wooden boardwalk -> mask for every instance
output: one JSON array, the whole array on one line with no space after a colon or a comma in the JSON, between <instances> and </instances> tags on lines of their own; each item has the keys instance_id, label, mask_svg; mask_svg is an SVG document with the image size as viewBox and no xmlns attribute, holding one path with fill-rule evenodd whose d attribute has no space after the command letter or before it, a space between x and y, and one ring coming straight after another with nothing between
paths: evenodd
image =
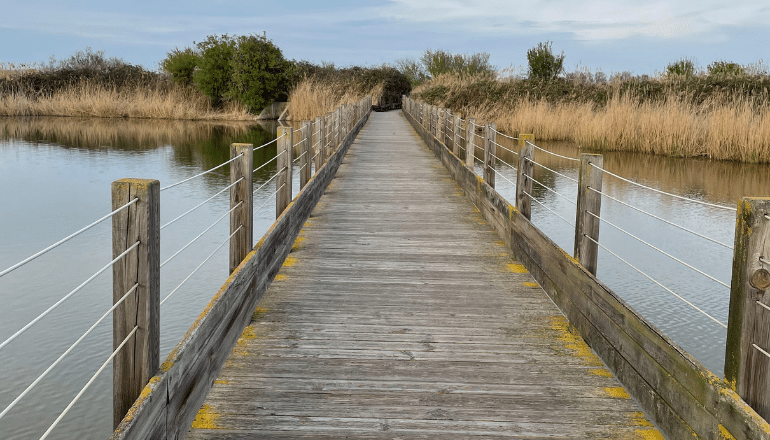
<instances>
[{"instance_id":1,"label":"wooden boardwalk","mask_svg":"<svg viewBox=\"0 0 770 440\"><path fill-rule=\"evenodd\" d=\"M213 387L187 439L310 438L466 438L473 437L646 439L663 438L582 339L570 332L567 321L492 230L399 112L375 113L354 142L337 175L303 229L279 275L268 290Z\"/></svg>"}]
</instances>

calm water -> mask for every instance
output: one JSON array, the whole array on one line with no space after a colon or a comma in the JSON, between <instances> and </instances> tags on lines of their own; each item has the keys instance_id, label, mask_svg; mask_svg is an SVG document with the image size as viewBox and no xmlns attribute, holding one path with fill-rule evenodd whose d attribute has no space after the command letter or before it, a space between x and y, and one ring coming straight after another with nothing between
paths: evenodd
<instances>
[{"instance_id":1,"label":"calm water","mask_svg":"<svg viewBox=\"0 0 770 440\"><path fill-rule=\"evenodd\" d=\"M110 182L123 177L157 178L163 187L229 160L229 144L236 141L261 145L274 137L275 126L175 122L39 118L35 119L0 119L0 271L10 266L98 218L110 211ZM0 340L1 342L112 260L109 220L46 255L0 279ZM109 270L0 352L0 412L111 306L112 296ZM770 191L770 167L610 153L605 155L605 169L663 190L732 207L741 196L767 196ZM601 249L598 276L632 306L712 371L721 375L726 331ZM38 439L112 351L110 318L105 321L0 422L0 436L4 439ZM728 290L602 223L600 242L722 322L727 322ZM669 226L609 200L603 200L602 217L729 284L732 251ZM672 199L605 176L604 189L608 194L732 246L735 213ZM227 249L226 245L161 307L161 358L166 356L227 277ZM49 438L107 438L111 432L111 367L107 368ZM161 194L161 219L162 225L229 185L229 170L225 168L166 191ZM230 209L227 191L162 232L161 257L162 262ZM161 270L163 298L228 237L227 218ZM562 247L572 254L573 227L533 202L533 222ZM255 242L274 221L273 184L255 195L255 208L268 201L266 207L255 215ZM535 197L566 220L574 223L574 205L535 184ZM536 166L534 178L574 201L576 185L570 180ZM536 152L536 160L570 178L578 178L573 162ZM571 145L538 143L561 154L577 158L579 151ZM275 146L255 152L255 168L275 156ZM513 186L498 176L498 190L513 202ZM272 164L255 176L255 186L270 178L275 171ZM501 172L515 182L513 170L500 164Z\"/></svg>"},{"instance_id":2,"label":"calm water","mask_svg":"<svg viewBox=\"0 0 770 440\"><path fill-rule=\"evenodd\" d=\"M157 178L163 187L229 160L229 144L242 141L259 146L275 138L275 125L219 124L176 122L39 118L35 119L0 119L0 270L5 269L110 212L110 183L124 177ZM111 222L107 221L0 279L0 342L6 339L111 261ZM111 273L109 269L0 351L0 412L80 336L112 305ZM28 395L0 421L1 439L38 439L112 352L110 317L98 327ZM228 276L228 248L226 244L161 307L161 357L164 359ZM48 438L107 438L111 431L111 367L109 365ZM161 193L161 225L166 223L229 185L228 166L209 174ZM229 222L226 218L161 269L161 298L165 297L229 236ZM162 231L161 262L167 259L229 210L229 190ZM267 201L265 207L255 215L255 236L257 241L275 220L272 183L254 196L255 209ZM276 156L275 143L254 153L255 167ZM275 161L254 176L255 188L275 173Z\"/></svg>"}]
</instances>

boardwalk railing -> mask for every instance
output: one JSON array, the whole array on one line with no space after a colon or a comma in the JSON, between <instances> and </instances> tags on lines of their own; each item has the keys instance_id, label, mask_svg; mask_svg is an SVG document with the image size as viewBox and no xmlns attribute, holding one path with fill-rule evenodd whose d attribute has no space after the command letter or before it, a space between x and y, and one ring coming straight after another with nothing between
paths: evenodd
<instances>
[{"instance_id":1,"label":"boardwalk railing","mask_svg":"<svg viewBox=\"0 0 770 440\"><path fill-rule=\"evenodd\" d=\"M278 136L276 207L277 220L253 249L249 230L251 226L250 145L234 144L230 153L235 157L244 156L244 166L231 166L231 178L234 182L242 182L246 188L235 185L231 191L231 275L182 339L143 388L113 434L112 439L179 439L185 436L219 372L243 330L250 321L259 301L283 264L297 235L339 167L345 154L368 117L372 99L368 97L353 105L344 105L328 115L315 132L309 120L298 131L288 127L279 127ZM291 181L293 165L298 159L301 191L292 201L291 195ZM313 158L321 165L312 177L310 172ZM296 159L291 157L296 146L301 150ZM241 205L246 206L239 215L237 208ZM297 132L299 141L295 144L294 137Z\"/></svg>"},{"instance_id":2,"label":"boardwalk railing","mask_svg":"<svg viewBox=\"0 0 770 440\"><path fill-rule=\"evenodd\" d=\"M694 308L728 330L725 382L710 372L629 306L614 292L596 278L598 247L606 249L599 241L599 222L608 223L600 216L602 176L605 172L601 155L582 155L580 159L564 158L581 162L576 197L575 223L552 212L575 229L574 259L531 223L530 202L540 202L532 196L533 178L532 167L537 164L533 159L533 149L538 149L531 135L518 135L519 151L514 151L501 146L496 136L505 136L491 122L479 127L472 118L465 121L445 110L404 97L402 109L408 120L479 210L593 349L665 433L672 439L699 438L770 439L770 425L762 418L770 416L770 314L770 298L764 298L770 284L770 251L770 200L744 198L739 204L733 267L729 323L722 323L688 302ZM495 175L516 186L515 206L503 198L495 189ZM497 163L505 163L517 172L515 184L495 169ZM483 139L482 176L475 173L478 139ZM518 167L503 161L498 147L518 156ZM465 161L460 159L460 150L465 150ZM673 291L651 279L674 295ZM705 276L712 277L688 265Z\"/></svg>"}]
</instances>

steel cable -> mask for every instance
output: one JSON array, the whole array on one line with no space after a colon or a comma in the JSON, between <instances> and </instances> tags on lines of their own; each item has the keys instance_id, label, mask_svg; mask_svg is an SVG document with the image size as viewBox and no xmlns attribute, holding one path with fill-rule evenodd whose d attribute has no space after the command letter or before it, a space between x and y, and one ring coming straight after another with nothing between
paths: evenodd
<instances>
[{"instance_id":1,"label":"steel cable","mask_svg":"<svg viewBox=\"0 0 770 440\"><path fill-rule=\"evenodd\" d=\"M567 220L562 217L557 213L541 202L533 196L527 192L523 190L522 189L522 193L526 195L530 198L530 200L535 202L556 216L574 228L575 226L573 223L568 220Z\"/></svg>"},{"instance_id":2,"label":"steel cable","mask_svg":"<svg viewBox=\"0 0 770 440\"><path fill-rule=\"evenodd\" d=\"M160 269L161 268L183 251L191 245L222 220L232 213L232 212L243 204L243 201L241 201L218 219L214 223L208 227L191 241L184 246L175 253L160 265Z\"/></svg>"},{"instance_id":3,"label":"steel cable","mask_svg":"<svg viewBox=\"0 0 770 440\"><path fill-rule=\"evenodd\" d=\"M207 199L202 202L176 218L161 226L160 230L162 230L184 217L205 204L212 200L216 197L234 186L244 179L244 177L242 177L226 187Z\"/></svg>"},{"instance_id":4,"label":"steel cable","mask_svg":"<svg viewBox=\"0 0 770 440\"><path fill-rule=\"evenodd\" d=\"M539 150L551 155L565 159L572 161L577 161L579 163L580 159L564 156L544 149L527 140L526 143L530 145Z\"/></svg>"},{"instance_id":5,"label":"steel cable","mask_svg":"<svg viewBox=\"0 0 770 440\"><path fill-rule=\"evenodd\" d=\"M209 173L230 163L243 156L243 153L242 153L219 165L201 173L178 182L162 188L159 191L163 191L184 183L191 180Z\"/></svg>"},{"instance_id":6,"label":"steel cable","mask_svg":"<svg viewBox=\"0 0 770 440\"><path fill-rule=\"evenodd\" d=\"M530 178L533 182L538 184L538 185L551 192L570 203L575 206L577 206L577 204L574 200L570 199L551 188L540 182L535 179L531 176L524 174L526 177Z\"/></svg>"}]
</instances>

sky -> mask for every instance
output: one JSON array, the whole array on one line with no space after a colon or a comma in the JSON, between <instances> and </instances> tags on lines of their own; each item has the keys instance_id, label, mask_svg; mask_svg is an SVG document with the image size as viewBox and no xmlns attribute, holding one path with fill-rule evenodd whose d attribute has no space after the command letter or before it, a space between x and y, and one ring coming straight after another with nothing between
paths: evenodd
<instances>
[{"instance_id":1,"label":"sky","mask_svg":"<svg viewBox=\"0 0 770 440\"><path fill-rule=\"evenodd\" d=\"M346 66L375 66L406 58L418 59L426 49L441 49L454 53L488 52L495 67L521 73L526 63L526 51L541 42L550 41L556 54L563 52L566 72L582 68L609 74L628 71L635 75L661 73L667 64L686 57L702 68L719 59L746 65L761 61L770 65L770 1L736 0L732 2L707 0L656 1L652 0L495 0L477 1L377 0L373 1L325 0L320 1L126 0L121 2L86 0L0 0L0 63L45 63L52 58L63 59L87 47L155 71L160 62L174 48L184 48L215 34L243 35L264 33L283 51L285 58Z\"/></svg>"}]
</instances>

